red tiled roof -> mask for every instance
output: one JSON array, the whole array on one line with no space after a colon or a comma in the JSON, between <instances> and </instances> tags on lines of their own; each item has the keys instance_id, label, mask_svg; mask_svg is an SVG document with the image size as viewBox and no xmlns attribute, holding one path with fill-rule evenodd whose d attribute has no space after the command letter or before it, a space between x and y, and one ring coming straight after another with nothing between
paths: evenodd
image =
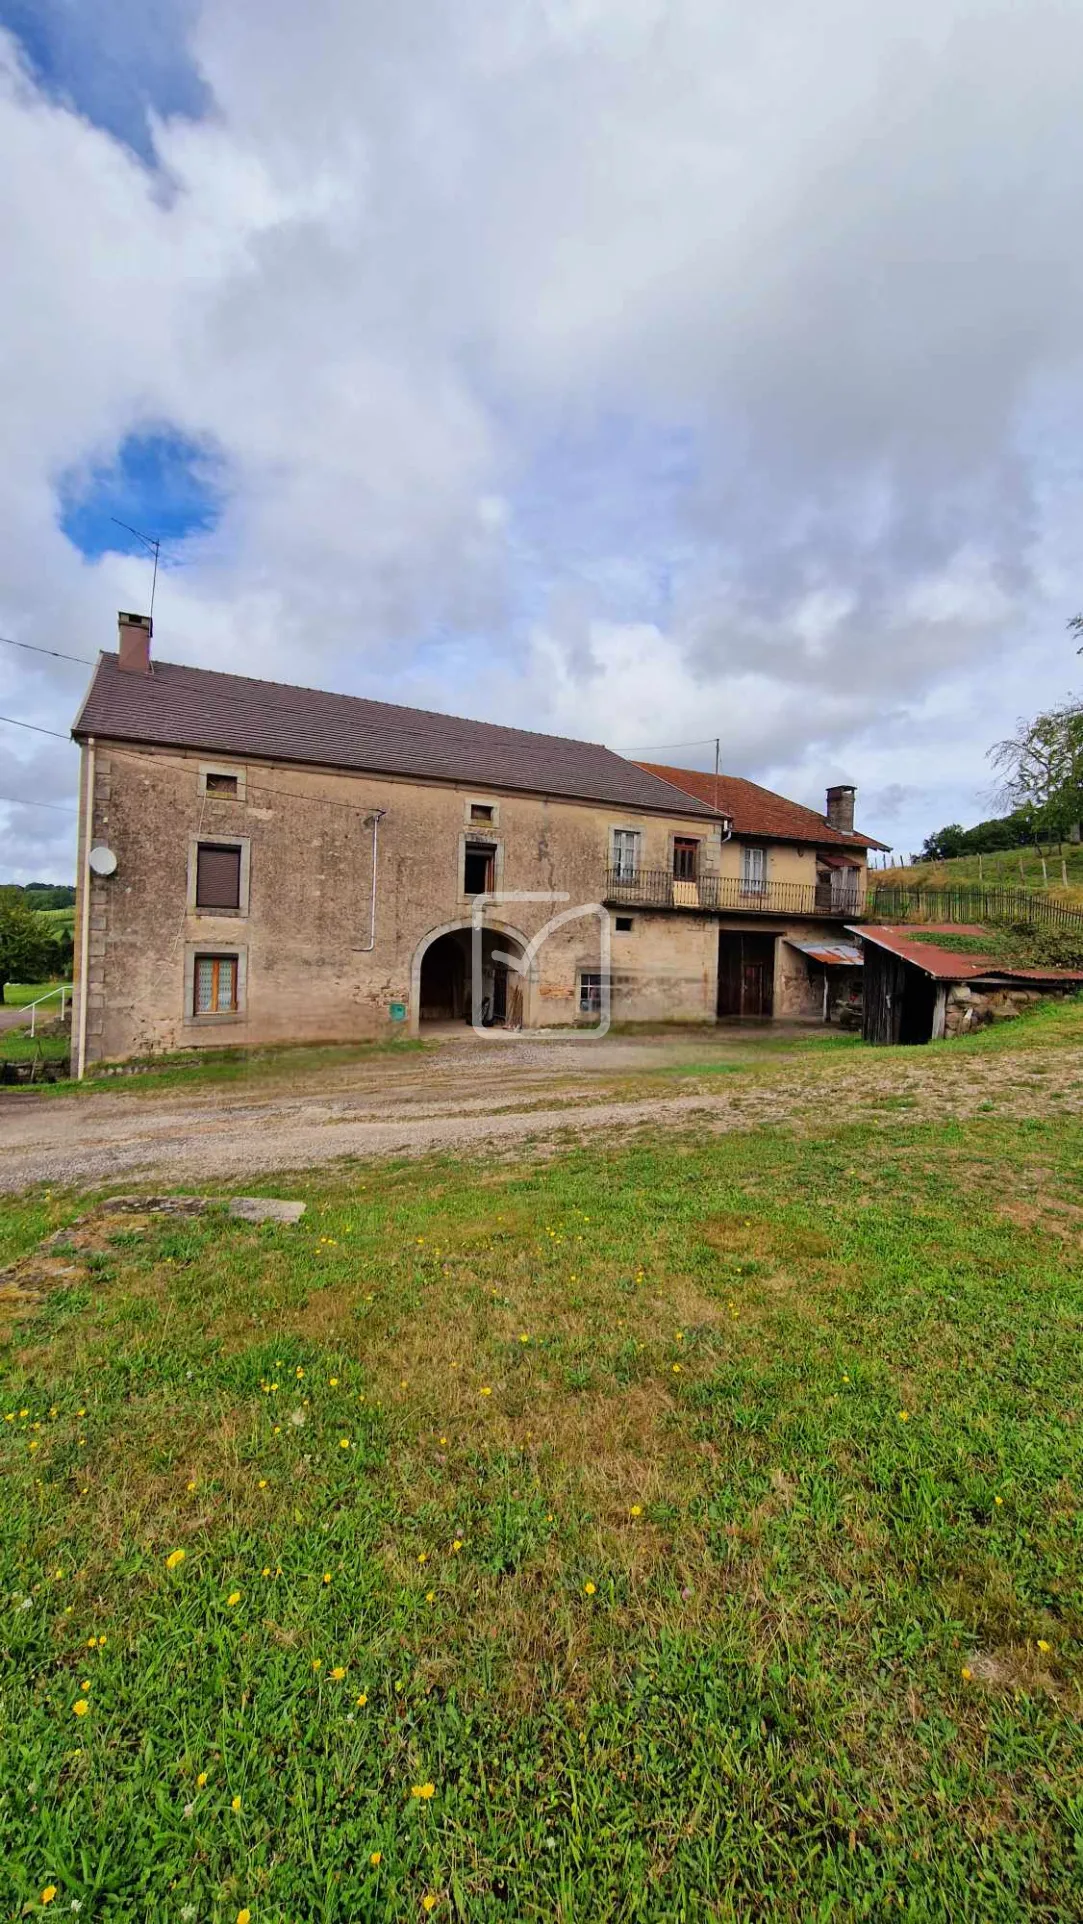
<instances>
[{"instance_id":1,"label":"red tiled roof","mask_svg":"<svg viewBox=\"0 0 1083 1924\"><path fill-rule=\"evenodd\" d=\"M119 670L116 654L102 652L72 735L202 750L237 758L254 757L579 799L676 815L713 816L711 803L686 794L678 801L670 785L604 746L329 692L156 661L148 675Z\"/></svg>"},{"instance_id":2,"label":"red tiled roof","mask_svg":"<svg viewBox=\"0 0 1083 1924\"><path fill-rule=\"evenodd\" d=\"M825 817L745 778L722 774L716 780L713 774L648 763L638 764L644 770L732 817L735 834L857 849L882 849L887 846L863 834L847 835L829 826Z\"/></svg>"},{"instance_id":3,"label":"red tiled roof","mask_svg":"<svg viewBox=\"0 0 1083 1924\"><path fill-rule=\"evenodd\" d=\"M913 925L857 925L851 931L861 939L869 941L916 966L937 981L968 981L978 977L1036 981L1083 981L1083 971L1050 967L1020 967L995 961L988 950L989 932L979 925L941 923L921 925L920 931ZM977 938L973 953L959 953L914 937L918 934L941 934Z\"/></svg>"}]
</instances>

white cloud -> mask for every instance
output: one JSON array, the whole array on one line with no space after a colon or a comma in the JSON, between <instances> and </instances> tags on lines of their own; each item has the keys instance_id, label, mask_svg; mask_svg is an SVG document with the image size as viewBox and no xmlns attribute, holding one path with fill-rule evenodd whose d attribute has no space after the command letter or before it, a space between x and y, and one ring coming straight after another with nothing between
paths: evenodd
<instances>
[{"instance_id":1,"label":"white cloud","mask_svg":"<svg viewBox=\"0 0 1083 1924\"><path fill-rule=\"evenodd\" d=\"M1083 15L1048 0L891 0L750 8L736 0L472 0L453 8L218 0L185 12L190 52L213 104L203 120L156 122L157 173L99 128L41 95L0 36L0 241L6 272L0 324L0 632L86 654L111 643L117 605L140 605L144 572L131 558L84 561L57 530L57 484L65 471L108 456L129 429L160 420L221 448L228 491L222 522L162 582L155 636L161 653L637 744L720 732L727 762L812 800L840 773L885 798L890 840L987 807L984 748L1021 709L1058 696L1076 667L1062 624L1082 598L1077 452L1083 416L1083 126L1076 99ZM79 672L0 653L0 710L62 727L77 707ZM0 791L53 797L73 787L70 750L0 727ZM6 872L72 872L61 816L7 820Z\"/></svg>"}]
</instances>

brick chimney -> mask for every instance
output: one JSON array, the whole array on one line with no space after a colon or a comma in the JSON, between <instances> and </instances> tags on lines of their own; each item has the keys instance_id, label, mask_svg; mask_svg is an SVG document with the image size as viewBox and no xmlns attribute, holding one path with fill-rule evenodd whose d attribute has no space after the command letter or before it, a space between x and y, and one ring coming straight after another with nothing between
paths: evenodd
<instances>
[{"instance_id":1,"label":"brick chimney","mask_svg":"<svg viewBox=\"0 0 1083 1924\"><path fill-rule=\"evenodd\" d=\"M854 821L855 789L853 785L835 785L827 789L826 802L826 817L829 825L837 831L849 834L854 833Z\"/></svg>"},{"instance_id":2,"label":"brick chimney","mask_svg":"<svg viewBox=\"0 0 1083 1924\"><path fill-rule=\"evenodd\" d=\"M119 651L119 668L123 671L147 675L150 671L150 645L152 634L152 617L137 614L120 612L118 616Z\"/></svg>"}]
</instances>

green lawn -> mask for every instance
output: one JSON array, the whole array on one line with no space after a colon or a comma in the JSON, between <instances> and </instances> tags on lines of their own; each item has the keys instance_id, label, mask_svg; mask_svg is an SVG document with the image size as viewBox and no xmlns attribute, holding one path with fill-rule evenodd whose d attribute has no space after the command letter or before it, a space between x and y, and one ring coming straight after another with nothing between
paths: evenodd
<instances>
[{"instance_id":1,"label":"green lawn","mask_svg":"<svg viewBox=\"0 0 1083 1924\"><path fill-rule=\"evenodd\" d=\"M657 1131L523 1165L429 1160L267 1184L310 1203L296 1229L153 1218L84 1229L49 1293L3 1295L1 1435L0 1917L34 1914L54 1886L53 1917L298 1924L422 1918L556 1920L1058 1920L1079 1916L1083 1830L1081 1703L1083 1126L1077 1119L1011 1124L992 1115L974 1123L704 1137ZM0 1260L13 1261L87 1203L45 1191L3 1209Z\"/></svg>"},{"instance_id":2,"label":"green lawn","mask_svg":"<svg viewBox=\"0 0 1083 1924\"><path fill-rule=\"evenodd\" d=\"M59 989L61 985L59 981L33 984L23 984L9 983L5 985L3 1006L9 1008L24 1008L39 998ZM44 1020L59 1014L60 999L58 994L38 1012ZM70 985L65 985L68 989L70 996Z\"/></svg>"}]
</instances>

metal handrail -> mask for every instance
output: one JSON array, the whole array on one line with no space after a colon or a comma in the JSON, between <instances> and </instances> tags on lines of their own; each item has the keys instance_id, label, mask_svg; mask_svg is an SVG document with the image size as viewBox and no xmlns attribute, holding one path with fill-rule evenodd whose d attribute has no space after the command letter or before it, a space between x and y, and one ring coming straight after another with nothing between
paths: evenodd
<instances>
[{"instance_id":1,"label":"metal handrail","mask_svg":"<svg viewBox=\"0 0 1083 1924\"><path fill-rule=\"evenodd\" d=\"M844 918L862 915L864 906L864 874L855 870L855 888L837 892L830 885L783 882L707 874L691 880L675 877L667 870L638 869L634 874L619 868L608 869L605 899L612 904L720 912L744 912Z\"/></svg>"},{"instance_id":2,"label":"metal handrail","mask_svg":"<svg viewBox=\"0 0 1083 1924\"><path fill-rule=\"evenodd\" d=\"M60 1019L63 1023L65 1011L65 998L71 994L71 985L62 984L58 988L51 990L24 1007L30 1010L31 1017L30 1024L30 1035L32 1039L35 1035L36 1015L37 1007L59 995L61 999Z\"/></svg>"}]
</instances>

